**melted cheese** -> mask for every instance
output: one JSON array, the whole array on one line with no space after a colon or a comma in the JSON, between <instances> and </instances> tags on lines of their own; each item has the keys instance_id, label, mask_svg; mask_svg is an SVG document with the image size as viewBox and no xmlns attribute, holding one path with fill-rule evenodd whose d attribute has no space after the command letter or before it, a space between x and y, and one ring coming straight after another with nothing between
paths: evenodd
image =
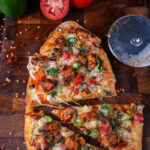
<instances>
[{"instance_id":1,"label":"melted cheese","mask_svg":"<svg viewBox=\"0 0 150 150\"><path fill-rule=\"evenodd\" d=\"M65 127L62 127L61 130L61 135L64 137L69 137L73 135L74 133L74 132L70 130Z\"/></svg>"},{"instance_id":2,"label":"melted cheese","mask_svg":"<svg viewBox=\"0 0 150 150\"><path fill-rule=\"evenodd\" d=\"M82 107L74 107L76 108L79 115L84 114L82 113L87 113L92 111L92 106L88 106L86 105Z\"/></svg>"},{"instance_id":3,"label":"melted cheese","mask_svg":"<svg viewBox=\"0 0 150 150\"><path fill-rule=\"evenodd\" d=\"M96 128L96 127L98 123L98 121L96 120L92 120L94 121L86 122L84 123L83 126L88 129L91 129Z\"/></svg>"}]
</instances>

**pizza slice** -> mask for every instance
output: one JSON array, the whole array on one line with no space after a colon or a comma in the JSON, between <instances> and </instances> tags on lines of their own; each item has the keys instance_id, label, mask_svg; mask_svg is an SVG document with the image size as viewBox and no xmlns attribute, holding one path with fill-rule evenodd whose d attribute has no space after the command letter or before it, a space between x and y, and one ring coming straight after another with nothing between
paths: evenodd
<instances>
[{"instance_id":1,"label":"pizza slice","mask_svg":"<svg viewBox=\"0 0 150 150\"><path fill-rule=\"evenodd\" d=\"M132 103L133 104L127 105L111 104L95 105L89 106L85 105L80 107L68 107L60 109L53 109L52 112L54 114L63 121L66 122L70 123L75 126L79 128L84 134L90 136L95 139L103 146L111 150L141 150L142 148L142 138L143 116L143 107L142 105L138 105L138 106Z\"/></svg>"},{"instance_id":2,"label":"pizza slice","mask_svg":"<svg viewBox=\"0 0 150 150\"><path fill-rule=\"evenodd\" d=\"M101 149L86 143L85 139L74 132L63 126L58 122L52 119L51 116L45 115L43 111L36 112L32 109L34 108L26 108L25 121L25 129L24 131L25 139L27 150L96 150Z\"/></svg>"},{"instance_id":3,"label":"pizza slice","mask_svg":"<svg viewBox=\"0 0 150 150\"><path fill-rule=\"evenodd\" d=\"M51 105L61 103L65 103L78 100L83 100L95 98L100 98L108 96L112 96L116 95L115 86L115 77L112 70L111 65L107 56L103 49L100 45L101 41L98 37L86 30L80 26L75 22L71 21L67 21L59 25L54 32L52 32L47 40L41 48L40 53L29 57L29 62L27 67L30 75L28 84L27 89L27 104L32 106L38 104L43 105L41 104Z\"/></svg>"}]
</instances>

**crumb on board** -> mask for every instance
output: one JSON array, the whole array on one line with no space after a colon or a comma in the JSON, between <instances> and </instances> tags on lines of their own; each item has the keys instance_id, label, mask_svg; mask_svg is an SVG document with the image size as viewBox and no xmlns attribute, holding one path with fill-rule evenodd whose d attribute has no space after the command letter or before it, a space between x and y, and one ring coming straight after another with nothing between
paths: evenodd
<instances>
[{"instance_id":1,"label":"crumb on board","mask_svg":"<svg viewBox=\"0 0 150 150\"><path fill-rule=\"evenodd\" d=\"M25 95L25 92L23 92L22 95Z\"/></svg>"},{"instance_id":2,"label":"crumb on board","mask_svg":"<svg viewBox=\"0 0 150 150\"><path fill-rule=\"evenodd\" d=\"M24 80L22 80L22 83L26 83L26 81Z\"/></svg>"},{"instance_id":3,"label":"crumb on board","mask_svg":"<svg viewBox=\"0 0 150 150\"><path fill-rule=\"evenodd\" d=\"M15 93L15 94L16 99L19 95L19 93Z\"/></svg>"},{"instance_id":4,"label":"crumb on board","mask_svg":"<svg viewBox=\"0 0 150 150\"><path fill-rule=\"evenodd\" d=\"M16 82L19 83L19 80L17 78Z\"/></svg>"},{"instance_id":5,"label":"crumb on board","mask_svg":"<svg viewBox=\"0 0 150 150\"><path fill-rule=\"evenodd\" d=\"M39 29L40 27L38 24L37 28Z\"/></svg>"},{"instance_id":6,"label":"crumb on board","mask_svg":"<svg viewBox=\"0 0 150 150\"><path fill-rule=\"evenodd\" d=\"M84 21L85 25L87 22L85 19Z\"/></svg>"},{"instance_id":7,"label":"crumb on board","mask_svg":"<svg viewBox=\"0 0 150 150\"><path fill-rule=\"evenodd\" d=\"M11 81L7 76L5 79L6 82L10 83Z\"/></svg>"},{"instance_id":8,"label":"crumb on board","mask_svg":"<svg viewBox=\"0 0 150 150\"><path fill-rule=\"evenodd\" d=\"M20 147L18 145L17 150L20 150Z\"/></svg>"},{"instance_id":9,"label":"crumb on board","mask_svg":"<svg viewBox=\"0 0 150 150\"><path fill-rule=\"evenodd\" d=\"M12 140L8 140L8 143L11 144L12 144Z\"/></svg>"},{"instance_id":10,"label":"crumb on board","mask_svg":"<svg viewBox=\"0 0 150 150\"><path fill-rule=\"evenodd\" d=\"M133 72L132 77L136 77L137 75L138 74L134 73Z\"/></svg>"},{"instance_id":11,"label":"crumb on board","mask_svg":"<svg viewBox=\"0 0 150 150\"><path fill-rule=\"evenodd\" d=\"M12 132L10 130L9 135L12 135Z\"/></svg>"}]
</instances>

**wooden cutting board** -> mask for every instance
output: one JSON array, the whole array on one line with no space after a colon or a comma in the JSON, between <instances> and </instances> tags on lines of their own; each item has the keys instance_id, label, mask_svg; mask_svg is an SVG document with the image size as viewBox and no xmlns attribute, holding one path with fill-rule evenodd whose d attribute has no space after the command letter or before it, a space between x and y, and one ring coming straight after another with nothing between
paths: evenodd
<instances>
[{"instance_id":1,"label":"wooden cutting board","mask_svg":"<svg viewBox=\"0 0 150 150\"><path fill-rule=\"evenodd\" d=\"M5 17L1 18L1 22L0 31L0 78L0 146L5 143L5 150L14 150L16 149L25 150L24 138L23 138L25 97L26 87L28 76L28 72L26 66L28 61L28 57L36 52L39 52L39 49L46 39L49 33L53 31L60 23L66 20L73 20L78 22L83 26L100 37L103 41L102 45L107 53L112 65L117 81L117 85L116 85L118 92L122 93L120 97L115 98L107 99L106 98L107 102L129 103L134 102L138 103L140 101L145 104L144 117L143 149L144 150L150 150L150 78L150 67L140 68L135 68L129 67L117 61L111 54L107 45L107 37L106 35L109 28L114 21L120 17L129 14L137 14L144 15L150 18L150 6L148 1L138 0L95 0L93 4L89 8L83 9L79 9L71 8L67 16L62 20L56 21L48 20L40 13L39 4L39 0L30 0L27 13L22 17L17 20Z\"/></svg>"}]
</instances>

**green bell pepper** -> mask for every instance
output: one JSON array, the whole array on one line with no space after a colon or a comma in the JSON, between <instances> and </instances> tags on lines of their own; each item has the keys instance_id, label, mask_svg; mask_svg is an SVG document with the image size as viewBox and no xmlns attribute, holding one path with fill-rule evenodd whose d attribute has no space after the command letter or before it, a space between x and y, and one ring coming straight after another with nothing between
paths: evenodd
<instances>
[{"instance_id":1,"label":"green bell pepper","mask_svg":"<svg viewBox=\"0 0 150 150\"><path fill-rule=\"evenodd\" d=\"M53 119L49 116L45 115L44 117L47 121L48 122L52 122Z\"/></svg>"},{"instance_id":2,"label":"green bell pepper","mask_svg":"<svg viewBox=\"0 0 150 150\"><path fill-rule=\"evenodd\" d=\"M105 116L108 116L110 113L112 108L111 105L107 104L105 104L100 108L100 112Z\"/></svg>"},{"instance_id":3,"label":"green bell pepper","mask_svg":"<svg viewBox=\"0 0 150 150\"><path fill-rule=\"evenodd\" d=\"M16 18L22 15L23 15L26 10L27 4L27 0L0 0L0 13L3 13L7 16L11 17Z\"/></svg>"},{"instance_id":4,"label":"green bell pepper","mask_svg":"<svg viewBox=\"0 0 150 150\"><path fill-rule=\"evenodd\" d=\"M73 115L72 120L71 118L71 123L76 126L82 126L83 122L83 120L77 121L76 119L76 115Z\"/></svg>"}]
</instances>

